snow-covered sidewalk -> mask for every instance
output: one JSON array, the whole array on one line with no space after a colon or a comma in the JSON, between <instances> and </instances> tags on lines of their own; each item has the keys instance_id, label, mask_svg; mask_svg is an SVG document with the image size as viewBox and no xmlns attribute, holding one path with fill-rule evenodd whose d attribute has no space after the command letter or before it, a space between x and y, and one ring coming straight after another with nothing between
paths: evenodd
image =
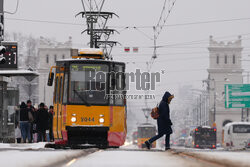
<instances>
[{"instance_id":1,"label":"snow-covered sidewalk","mask_svg":"<svg viewBox=\"0 0 250 167\"><path fill-rule=\"evenodd\" d=\"M13 143L7 144L9 143L0 143L0 150L35 150L44 149L46 144L48 143L44 142L41 142L39 143L20 143L22 144Z\"/></svg>"},{"instance_id":2,"label":"snow-covered sidewalk","mask_svg":"<svg viewBox=\"0 0 250 167\"><path fill-rule=\"evenodd\" d=\"M52 166L56 164L71 160L77 157L86 155L95 151L94 149L80 150L57 150L44 148L44 147L46 143L42 143L22 144L2 144L1 142L0 147L0 158L1 166L4 167L43 167Z\"/></svg>"},{"instance_id":3,"label":"snow-covered sidewalk","mask_svg":"<svg viewBox=\"0 0 250 167\"><path fill-rule=\"evenodd\" d=\"M246 167L250 167L250 152L248 151L189 151L185 151L184 154L186 154L199 158L206 160L215 162L228 166L237 166L237 167L241 166Z\"/></svg>"},{"instance_id":4,"label":"snow-covered sidewalk","mask_svg":"<svg viewBox=\"0 0 250 167\"><path fill-rule=\"evenodd\" d=\"M68 160L70 160L75 157L81 156L84 152L81 150L75 150L51 151L20 151L14 150L16 151L0 151L0 158L1 166L4 167L43 167L50 166L54 164Z\"/></svg>"}]
</instances>

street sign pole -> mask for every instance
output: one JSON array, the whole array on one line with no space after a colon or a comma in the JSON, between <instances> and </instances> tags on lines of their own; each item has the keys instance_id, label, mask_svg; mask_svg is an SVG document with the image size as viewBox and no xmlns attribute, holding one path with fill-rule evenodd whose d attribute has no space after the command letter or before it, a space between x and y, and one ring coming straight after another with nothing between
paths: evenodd
<instances>
[{"instance_id":1,"label":"street sign pole","mask_svg":"<svg viewBox=\"0 0 250 167\"><path fill-rule=\"evenodd\" d=\"M249 122L249 108L247 108L247 117L246 122Z\"/></svg>"}]
</instances>

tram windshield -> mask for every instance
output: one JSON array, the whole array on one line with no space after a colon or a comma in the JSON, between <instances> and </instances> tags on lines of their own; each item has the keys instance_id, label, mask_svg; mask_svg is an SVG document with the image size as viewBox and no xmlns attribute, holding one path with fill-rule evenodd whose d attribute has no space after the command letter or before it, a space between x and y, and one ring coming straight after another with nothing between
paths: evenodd
<instances>
[{"instance_id":1,"label":"tram windshield","mask_svg":"<svg viewBox=\"0 0 250 167\"><path fill-rule=\"evenodd\" d=\"M107 74L109 69L108 65L102 64L71 64L70 67L70 77L69 98L69 102L75 104L85 104L90 105L94 104L99 105L107 104L108 102L107 98L105 98L108 82Z\"/></svg>"},{"instance_id":2,"label":"tram windshield","mask_svg":"<svg viewBox=\"0 0 250 167\"><path fill-rule=\"evenodd\" d=\"M149 138L155 135L156 131L156 128L154 127L138 127L138 137L141 138Z\"/></svg>"}]
</instances>

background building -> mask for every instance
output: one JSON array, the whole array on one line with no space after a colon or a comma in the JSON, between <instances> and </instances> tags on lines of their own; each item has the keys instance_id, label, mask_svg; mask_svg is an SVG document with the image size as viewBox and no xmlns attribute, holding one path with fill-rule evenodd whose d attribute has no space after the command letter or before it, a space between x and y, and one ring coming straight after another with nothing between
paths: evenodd
<instances>
[{"instance_id":1,"label":"background building","mask_svg":"<svg viewBox=\"0 0 250 167\"><path fill-rule=\"evenodd\" d=\"M46 39L42 37L40 37L38 52L39 63L38 63L39 83L39 102L45 102L45 104L49 106L53 104L53 95L54 89L53 91L53 86L51 87L47 86L48 77L49 73L50 67L56 65L56 61L60 59L65 59L70 58L70 56L72 45L72 40L71 36L65 43L60 43Z\"/></svg>"},{"instance_id":2,"label":"background building","mask_svg":"<svg viewBox=\"0 0 250 167\"><path fill-rule=\"evenodd\" d=\"M225 92L224 84L242 84L243 82L241 59L242 55L241 54L242 50L241 41L241 36L239 36L237 40L233 42L227 42L229 43L215 41L211 35L210 37L210 41L208 49L209 51L209 63L208 74L209 72L208 81L208 89L210 101L209 107L210 113L209 117L210 122L210 126L213 126L214 122L216 123L217 131L217 142L221 142L222 136L222 129L225 124L232 121L241 121L241 109L225 109L225 100L224 96Z\"/></svg>"}]
</instances>

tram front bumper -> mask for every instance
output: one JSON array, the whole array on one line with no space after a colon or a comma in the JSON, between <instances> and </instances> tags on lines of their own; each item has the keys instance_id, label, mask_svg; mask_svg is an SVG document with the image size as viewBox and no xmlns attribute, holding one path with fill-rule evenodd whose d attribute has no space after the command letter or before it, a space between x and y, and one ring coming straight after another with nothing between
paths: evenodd
<instances>
[{"instance_id":1,"label":"tram front bumper","mask_svg":"<svg viewBox=\"0 0 250 167\"><path fill-rule=\"evenodd\" d=\"M103 146L108 145L108 135L109 127L103 127L79 126L68 126L66 127L68 138L68 143L69 145L80 144L86 144L101 145Z\"/></svg>"}]
</instances>

